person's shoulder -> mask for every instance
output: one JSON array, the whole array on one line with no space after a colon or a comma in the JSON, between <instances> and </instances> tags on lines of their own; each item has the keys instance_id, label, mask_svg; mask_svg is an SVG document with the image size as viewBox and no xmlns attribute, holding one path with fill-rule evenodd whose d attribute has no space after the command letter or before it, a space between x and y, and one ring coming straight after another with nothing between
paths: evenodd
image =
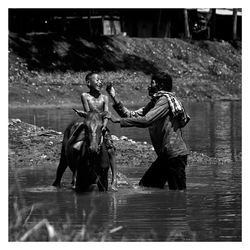
<instances>
[{"instance_id":1,"label":"person's shoulder","mask_svg":"<svg viewBox=\"0 0 250 250\"><path fill-rule=\"evenodd\" d=\"M83 98L87 98L91 95L89 93L85 92L84 91L81 95Z\"/></svg>"},{"instance_id":2,"label":"person's shoulder","mask_svg":"<svg viewBox=\"0 0 250 250\"><path fill-rule=\"evenodd\" d=\"M101 94L101 96L105 101L108 100L108 96L104 94Z\"/></svg>"},{"instance_id":3,"label":"person's shoulder","mask_svg":"<svg viewBox=\"0 0 250 250\"><path fill-rule=\"evenodd\" d=\"M162 96L155 97L153 101L158 102L168 102L167 96L165 95L160 95Z\"/></svg>"},{"instance_id":4,"label":"person's shoulder","mask_svg":"<svg viewBox=\"0 0 250 250\"><path fill-rule=\"evenodd\" d=\"M169 107L169 103L167 97L163 95L161 96L159 96L155 98L154 97L152 101L154 104L154 106L159 107L163 107L163 105L166 109L167 108Z\"/></svg>"}]
</instances>

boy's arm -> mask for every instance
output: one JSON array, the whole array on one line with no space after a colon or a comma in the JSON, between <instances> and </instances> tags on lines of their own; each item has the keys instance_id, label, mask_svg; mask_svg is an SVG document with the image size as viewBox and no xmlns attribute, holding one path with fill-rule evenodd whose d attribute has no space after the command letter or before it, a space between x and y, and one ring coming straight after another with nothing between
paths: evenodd
<instances>
[{"instance_id":1,"label":"boy's arm","mask_svg":"<svg viewBox=\"0 0 250 250\"><path fill-rule=\"evenodd\" d=\"M85 93L82 93L81 97L81 101L83 106L83 108L85 112L89 112L90 110L87 100L87 97Z\"/></svg>"},{"instance_id":2,"label":"boy's arm","mask_svg":"<svg viewBox=\"0 0 250 250\"><path fill-rule=\"evenodd\" d=\"M108 102L108 98L105 94L104 97L104 106L103 111L109 113ZM104 117L103 125L103 129L106 129L108 121L108 116L106 117Z\"/></svg>"}]
</instances>

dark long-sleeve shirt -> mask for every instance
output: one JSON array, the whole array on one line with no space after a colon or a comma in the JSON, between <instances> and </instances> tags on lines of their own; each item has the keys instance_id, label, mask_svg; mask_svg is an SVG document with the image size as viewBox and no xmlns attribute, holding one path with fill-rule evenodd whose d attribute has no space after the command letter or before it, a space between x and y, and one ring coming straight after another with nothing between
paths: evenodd
<instances>
[{"instance_id":1,"label":"dark long-sleeve shirt","mask_svg":"<svg viewBox=\"0 0 250 250\"><path fill-rule=\"evenodd\" d=\"M188 150L184 141L182 137L182 132L178 123L178 120L171 116L170 108L168 100L165 96L160 96L157 100L153 100L144 107L136 111L131 111L126 108L121 102L113 106L114 108L121 117L126 117L121 119L120 123L121 127L139 127L144 128L148 127L152 143L157 154L157 155L164 154L169 158L175 157L188 154Z\"/></svg>"}]
</instances>

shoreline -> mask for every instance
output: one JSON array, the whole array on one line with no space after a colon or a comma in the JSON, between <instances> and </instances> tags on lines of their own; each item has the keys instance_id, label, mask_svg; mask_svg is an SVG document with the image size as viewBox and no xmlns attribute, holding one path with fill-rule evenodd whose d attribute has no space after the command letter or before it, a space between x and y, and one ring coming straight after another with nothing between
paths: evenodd
<instances>
[{"instance_id":1,"label":"shoreline","mask_svg":"<svg viewBox=\"0 0 250 250\"><path fill-rule=\"evenodd\" d=\"M55 131L56 130L47 129L23 122L19 119L9 119L8 127L9 137L8 153L9 165L10 168L34 167L34 163L38 167L46 163L50 165L56 166L59 161L60 157L61 144L63 137L63 133ZM118 169L120 168L148 166L156 159L156 154L151 144L143 142L137 142L124 136L118 137L112 135L116 149L116 160ZM207 155L201 153L190 151L189 160L188 159L189 164L197 164L206 162L212 164L223 164L232 162L232 160L221 159L207 156ZM241 155L239 155L236 161L241 161Z\"/></svg>"},{"instance_id":2,"label":"shoreline","mask_svg":"<svg viewBox=\"0 0 250 250\"><path fill-rule=\"evenodd\" d=\"M57 109L73 107L77 106L81 106L81 104L80 102L76 103L72 102L68 102L66 103L55 103L47 104L41 103L34 104L36 103L8 103L8 108L33 108L59 108ZM184 102L192 102L196 103L203 102L223 102L232 101L241 102L243 98L239 97L222 97L220 98L219 98L211 100L207 100L207 99L202 101L198 100L192 99L191 100L186 98L187 99L182 98L180 99ZM134 105L139 106L143 106L148 102L139 102L135 103L130 101L126 101L122 100L123 104L126 106L130 106Z\"/></svg>"}]
</instances>

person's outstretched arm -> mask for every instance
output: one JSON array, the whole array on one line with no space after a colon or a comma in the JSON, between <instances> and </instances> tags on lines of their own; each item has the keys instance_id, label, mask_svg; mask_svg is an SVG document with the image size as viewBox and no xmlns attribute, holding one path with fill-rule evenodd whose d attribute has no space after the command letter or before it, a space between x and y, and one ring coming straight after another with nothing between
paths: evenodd
<instances>
[{"instance_id":1,"label":"person's outstretched arm","mask_svg":"<svg viewBox=\"0 0 250 250\"><path fill-rule=\"evenodd\" d=\"M117 99L114 87L112 86L108 86L106 89L110 97L113 102L113 107L114 109L120 117L124 118L131 117L138 117L143 116L152 108L154 104L152 101L147 104L146 106L134 111L132 110L130 110L124 106L124 105L121 101Z\"/></svg>"},{"instance_id":2,"label":"person's outstretched arm","mask_svg":"<svg viewBox=\"0 0 250 250\"><path fill-rule=\"evenodd\" d=\"M160 119L165 116L169 113L169 105L167 99L165 97L159 98L155 105L145 116L131 117L118 119L114 118L110 118L113 123L120 123L120 126L123 127L137 127L144 128L148 127L155 122L155 121Z\"/></svg>"}]
</instances>

